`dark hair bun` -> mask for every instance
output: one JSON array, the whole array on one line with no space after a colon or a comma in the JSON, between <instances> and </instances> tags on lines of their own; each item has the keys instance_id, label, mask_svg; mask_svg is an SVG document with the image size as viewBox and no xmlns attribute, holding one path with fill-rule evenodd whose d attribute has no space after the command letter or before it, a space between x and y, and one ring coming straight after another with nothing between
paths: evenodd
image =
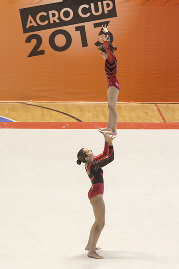
<instances>
[{"instance_id":1,"label":"dark hair bun","mask_svg":"<svg viewBox=\"0 0 179 269\"><path fill-rule=\"evenodd\" d=\"M81 162L78 158L77 163L79 165L81 165Z\"/></svg>"},{"instance_id":2,"label":"dark hair bun","mask_svg":"<svg viewBox=\"0 0 179 269\"><path fill-rule=\"evenodd\" d=\"M104 44L102 44L98 46L98 49L103 52L107 52L106 51Z\"/></svg>"},{"instance_id":3,"label":"dark hair bun","mask_svg":"<svg viewBox=\"0 0 179 269\"><path fill-rule=\"evenodd\" d=\"M101 51L106 53L105 45L102 43L102 44L98 46L98 49ZM112 51L116 51L117 49L117 47L112 45L113 44L109 44L110 48Z\"/></svg>"}]
</instances>

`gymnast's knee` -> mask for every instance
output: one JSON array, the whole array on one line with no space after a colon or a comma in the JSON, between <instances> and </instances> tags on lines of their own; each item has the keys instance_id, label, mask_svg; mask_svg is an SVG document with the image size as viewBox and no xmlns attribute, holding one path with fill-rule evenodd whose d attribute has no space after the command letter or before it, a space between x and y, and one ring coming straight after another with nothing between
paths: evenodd
<instances>
[{"instance_id":1,"label":"gymnast's knee","mask_svg":"<svg viewBox=\"0 0 179 269\"><path fill-rule=\"evenodd\" d=\"M110 112L115 113L116 113L116 106L114 105L108 104L108 108Z\"/></svg>"},{"instance_id":2,"label":"gymnast's knee","mask_svg":"<svg viewBox=\"0 0 179 269\"><path fill-rule=\"evenodd\" d=\"M104 228L105 224L105 219L98 221L97 224L98 228L101 230Z\"/></svg>"},{"instance_id":3,"label":"gymnast's knee","mask_svg":"<svg viewBox=\"0 0 179 269\"><path fill-rule=\"evenodd\" d=\"M112 104L108 102L108 109L112 111L113 110L115 110L115 105Z\"/></svg>"}]
</instances>

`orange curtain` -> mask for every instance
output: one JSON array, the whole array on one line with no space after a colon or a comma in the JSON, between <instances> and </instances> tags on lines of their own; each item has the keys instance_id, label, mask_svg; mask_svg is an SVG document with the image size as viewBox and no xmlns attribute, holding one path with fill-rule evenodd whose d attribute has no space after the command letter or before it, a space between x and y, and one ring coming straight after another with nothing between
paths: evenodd
<instances>
[{"instance_id":1,"label":"orange curtain","mask_svg":"<svg viewBox=\"0 0 179 269\"><path fill-rule=\"evenodd\" d=\"M20 9L31 8L44 5L61 2L62 1L32 0L1 0L0 5L0 32L1 36L0 49L0 101L81 101L99 102L107 101L107 81L104 68L104 61L95 45L98 40L98 35L101 28L93 25L102 22L109 21L109 29L112 33L114 38L113 43L118 48L115 52L118 62L118 71L117 76L121 88L118 100L120 102L179 102L179 1L173 0L116 0L115 3L117 17L106 18L100 20L96 20L43 30L26 33L23 32ZM58 51L51 47L49 43L49 37L56 44L57 48L65 46L66 40L64 35L59 32L53 39L53 33L58 30L65 31L71 39L71 44L65 51ZM40 46L38 50L44 54L28 57L37 42ZM38 41L34 38L29 41L29 36L36 34L42 41ZM85 6L83 11L87 17L86 12L91 12L91 7ZM45 23L46 18L44 14L41 14L41 23ZM29 18L29 24L38 23L33 17L34 21ZM110 1L106 1L106 8L110 7ZM90 2L78 0L78 4L84 3ZM71 14L64 13L64 17ZM54 12L52 15L56 16Z\"/></svg>"}]
</instances>

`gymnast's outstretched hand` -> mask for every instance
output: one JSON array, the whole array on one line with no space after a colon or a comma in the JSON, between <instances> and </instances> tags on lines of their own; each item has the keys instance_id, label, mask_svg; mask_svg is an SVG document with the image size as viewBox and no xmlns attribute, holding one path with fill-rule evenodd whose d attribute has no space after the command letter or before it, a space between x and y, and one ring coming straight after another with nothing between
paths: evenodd
<instances>
[{"instance_id":1,"label":"gymnast's outstretched hand","mask_svg":"<svg viewBox=\"0 0 179 269\"><path fill-rule=\"evenodd\" d=\"M104 34L108 33L108 25L107 27L105 23L105 25L101 27L104 28L102 30Z\"/></svg>"},{"instance_id":2,"label":"gymnast's outstretched hand","mask_svg":"<svg viewBox=\"0 0 179 269\"><path fill-rule=\"evenodd\" d=\"M100 37L98 35L98 38L104 41L108 41L109 39L109 37L108 32L109 32L106 25L104 25L103 27L102 25L102 30L104 34Z\"/></svg>"},{"instance_id":3,"label":"gymnast's outstretched hand","mask_svg":"<svg viewBox=\"0 0 179 269\"><path fill-rule=\"evenodd\" d=\"M106 142L111 143L112 143L112 142L116 136L117 135L112 135L108 133L102 132L100 133L102 133L104 137Z\"/></svg>"}]
</instances>

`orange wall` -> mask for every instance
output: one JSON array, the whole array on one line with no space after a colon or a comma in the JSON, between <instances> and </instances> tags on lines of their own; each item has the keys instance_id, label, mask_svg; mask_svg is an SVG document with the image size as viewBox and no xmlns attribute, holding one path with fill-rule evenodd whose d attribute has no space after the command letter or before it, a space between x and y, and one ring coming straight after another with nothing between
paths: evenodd
<instances>
[{"instance_id":1,"label":"orange wall","mask_svg":"<svg viewBox=\"0 0 179 269\"><path fill-rule=\"evenodd\" d=\"M0 49L0 101L69 101L107 101L106 90L107 92L107 82L104 67L104 61L95 45L100 28L93 28L93 22L84 23L79 25L85 25L88 43L88 47L82 48L80 34L75 29L76 25L61 27L65 30L69 32L72 38L72 43L69 49L63 52L54 51L49 45L48 40L51 33L59 28L35 32L42 37L42 42L41 49L45 50L45 54L39 56L27 57L35 44L35 39L30 43L25 43L26 38L32 33L23 34L19 11L19 9L52 3L60 1L43 1L2 0L0 3L0 32L1 36ZM179 1L170 1L165 5L165 1L160 0L150 1L130 0L132 1L116 0L117 18L110 18L109 30L113 33L114 39L113 44L119 48L115 53L118 60L118 73L117 75L121 89L118 102L127 102L131 101L138 102L179 102L179 5ZM58 36L56 39L56 44L63 45L66 40L62 37Z\"/></svg>"}]
</instances>

